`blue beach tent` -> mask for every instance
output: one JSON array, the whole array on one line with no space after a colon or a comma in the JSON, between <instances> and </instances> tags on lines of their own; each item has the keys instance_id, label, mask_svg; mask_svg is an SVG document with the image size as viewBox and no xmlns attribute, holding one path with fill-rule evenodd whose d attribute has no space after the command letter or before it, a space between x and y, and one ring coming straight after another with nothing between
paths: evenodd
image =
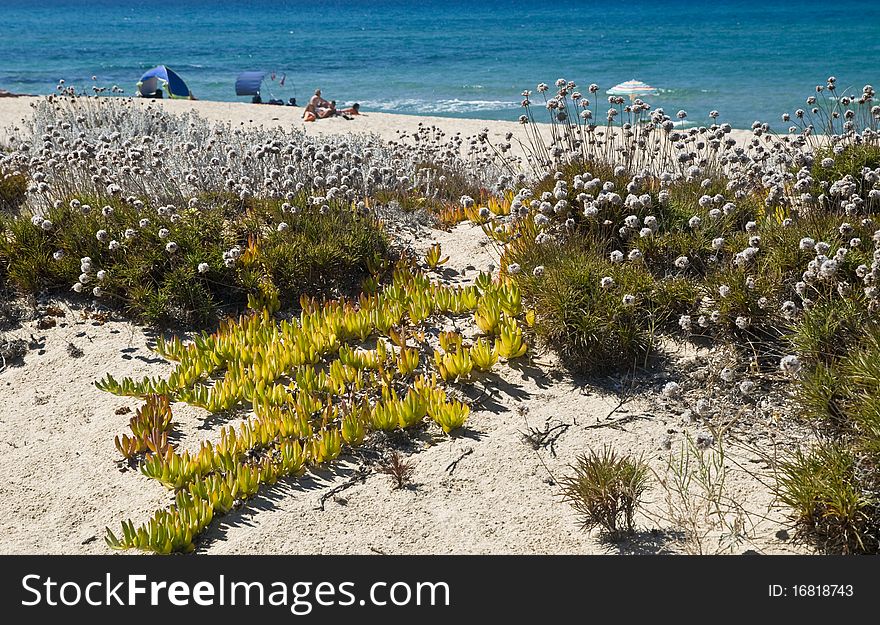
<instances>
[{"instance_id":1,"label":"blue beach tent","mask_svg":"<svg viewBox=\"0 0 880 625\"><path fill-rule=\"evenodd\" d=\"M235 92L237 96L252 96L252 103L258 104L263 102L262 96L263 84L268 72L264 71L244 71L239 74L235 83ZM267 90L271 98L265 103L270 104L283 105L284 101L280 99L276 99L272 96L271 85L267 84ZM277 83L279 87L284 87L287 76L285 72ZM296 97L291 97L287 103L289 106L296 106ZM274 83L277 75L273 72L270 79Z\"/></svg>"},{"instance_id":2,"label":"blue beach tent","mask_svg":"<svg viewBox=\"0 0 880 625\"><path fill-rule=\"evenodd\" d=\"M266 72L260 71L246 71L239 74L235 83L235 91L237 96L259 96L261 91L262 85Z\"/></svg>"},{"instance_id":3,"label":"blue beach tent","mask_svg":"<svg viewBox=\"0 0 880 625\"><path fill-rule=\"evenodd\" d=\"M167 91L169 97L180 99L193 99L191 92L186 84L181 77L170 69L163 65L159 65L145 73L137 84L138 94L143 97L161 97L161 90Z\"/></svg>"}]
</instances>

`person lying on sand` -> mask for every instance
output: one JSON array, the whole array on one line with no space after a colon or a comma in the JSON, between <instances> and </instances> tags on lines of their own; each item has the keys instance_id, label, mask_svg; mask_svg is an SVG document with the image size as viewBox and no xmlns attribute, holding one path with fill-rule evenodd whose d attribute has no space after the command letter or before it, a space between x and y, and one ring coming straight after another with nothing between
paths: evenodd
<instances>
[{"instance_id":1,"label":"person lying on sand","mask_svg":"<svg viewBox=\"0 0 880 625\"><path fill-rule=\"evenodd\" d=\"M359 104L357 103L351 107L341 110L336 108L336 101L330 101L329 107L323 107L318 109L318 117L323 118L336 116L340 116L350 120L352 115L360 115L359 110Z\"/></svg>"},{"instance_id":2,"label":"person lying on sand","mask_svg":"<svg viewBox=\"0 0 880 625\"><path fill-rule=\"evenodd\" d=\"M329 102L326 106L319 106L317 109L317 116L320 118L326 118L334 116L338 114L336 107L336 102L334 100Z\"/></svg>"}]
</instances>

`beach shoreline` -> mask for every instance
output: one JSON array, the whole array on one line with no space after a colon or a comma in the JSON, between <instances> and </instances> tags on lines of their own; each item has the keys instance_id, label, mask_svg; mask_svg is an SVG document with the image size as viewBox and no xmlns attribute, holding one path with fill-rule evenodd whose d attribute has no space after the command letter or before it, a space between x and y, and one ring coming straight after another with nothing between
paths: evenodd
<instances>
[{"instance_id":1,"label":"beach shoreline","mask_svg":"<svg viewBox=\"0 0 880 625\"><path fill-rule=\"evenodd\" d=\"M496 145L506 140L507 135L511 133L513 142L527 142L525 126L517 121L496 120L375 112L366 111L349 119L340 116L307 122L302 118L303 107L202 100L152 99L130 98L133 102L146 107L158 107L167 112L178 115L193 112L213 123L226 123L236 127L250 128L257 127L302 131L311 136L350 134L373 134L385 141L397 141L402 133L411 135L426 127L439 129L449 137L459 134L465 138L487 131L491 142ZM25 123L31 114L33 104L49 96L22 96L0 99L0 142L10 139L12 127ZM729 134L742 146L754 137L751 130L733 129ZM535 111L540 118L541 111Z\"/></svg>"}]
</instances>

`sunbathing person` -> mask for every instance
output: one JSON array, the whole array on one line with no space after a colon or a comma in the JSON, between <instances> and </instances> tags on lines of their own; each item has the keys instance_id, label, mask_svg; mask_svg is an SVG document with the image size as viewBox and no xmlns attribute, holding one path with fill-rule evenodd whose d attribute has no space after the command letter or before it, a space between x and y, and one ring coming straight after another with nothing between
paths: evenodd
<instances>
[{"instance_id":1,"label":"sunbathing person","mask_svg":"<svg viewBox=\"0 0 880 625\"><path fill-rule=\"evenodd\" d=\"M335 100L330 102L325 106L319 106L317 109L317 116L320 118L326 118L334 116L338 114L336 106Z\"/></svg>"},{"instance_id":2,"label":"sunbathing person","mask_svg":"<svg viewBox=\"0 0 880 625\"><path fill-rule=\"evenodd\" d=\"M310 102L306 106L303 113L303 119L308 122L312 122L316 121L317 117L316 110L313 104Z\"/></svg>"},{"instance_id":3,"label":"sunbathing person","mask_svg":"<svg viewBox=\"0 0 880 625\"><path fill-rule=\"evenodd\" d=\"M315 111L323 107L329 107L330 103L321 96L321 89L316 89L313 96L310 98L309 103Z\"/></svg>"},{"instance_id":4,"label":"sunbathing person","mask_svg":"<svg viewBox=\"0 0 880 625\"><path fill-rule=\"evenodd\" d=\"M350 108L342 109L338 112L342 114L353 115L359 115L359 103L354 103Z\"/></svg>"}]
</instances>

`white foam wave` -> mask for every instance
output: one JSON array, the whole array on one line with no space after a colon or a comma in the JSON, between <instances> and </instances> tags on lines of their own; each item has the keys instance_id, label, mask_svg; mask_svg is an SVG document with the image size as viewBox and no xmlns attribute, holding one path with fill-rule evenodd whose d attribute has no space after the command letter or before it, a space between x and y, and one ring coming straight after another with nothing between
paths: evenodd
<instances>
[{"instance_id":1,"label":"white foam wave","mask_svg":"<svg viewBox=\"0 0 880 625\"><path fill-rule=\"evenodd\" d=\"M455 98L451 99L431 100L415 99L375 100L365 100L360 102L361 106L367 109L389 112L426 114L437 113L464 113L516 108L520 106L519 102L496 100L464 100Z\"/></svg>"}]
</instances>

